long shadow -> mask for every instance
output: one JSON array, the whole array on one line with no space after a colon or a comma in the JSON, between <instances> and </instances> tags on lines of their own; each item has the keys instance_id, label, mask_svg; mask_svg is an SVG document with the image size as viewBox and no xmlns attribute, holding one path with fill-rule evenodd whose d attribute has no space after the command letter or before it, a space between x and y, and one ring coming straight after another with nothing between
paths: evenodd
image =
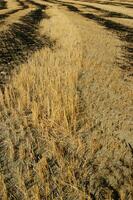
<instances>
[{"instance_id":1,"label":"long shadow","mask_svg":"<svg viewBox=\"0 0 133 200\"><path fill-rule=\"evenodd\" d=\"M24 8L20 8L13 10L7 12L3 14L0 14L0 20L5 20L5 19L13 14L25 9L26 9L26 7Z\"/></svg>"},{"instance_id":2,"label":"long shadow","mask_svg":"<svg viewBox=\"0 0 133 200\"><path fill-rule=\"evenodd\" d=\"M123 64L119 63L119 66L123 69L128 69L130 70L133 66L133 48L131 47L131 43L133 43L133 29L129 27L113 21L108 19L102 18L105 17L116 17L120 18L133 19L133 17L120 13L108 11L94 6L89 5L85 6L85 7L97 10L103 12L104 16L103 17L90 13L83 13L75 6L73 5L76 3L65 2L61 3L63 2L59 0L57 0L57 3L59 3L64 6L65 6L71 11L76 12L80 14L85 17L95 21L99 24L103 26L107 29L116 33L121 40L125 42L122 48L123 50L123 56L125 63L126 64ZM81 3L80 5L82 5Z\"/></svg>"},{"instance_id":3,"label":"long shadow","mask_svg":"<svg viewBox=\"0 0 133 200\"><path fill-rule=\"evenodd\" d=\"M28 0L28 2L36 6L41 9L46 9L48 7L46 5L38 3L32 0Z\"/></svg>"},{"instance_id":4,"label":"long shadow","mask_svg":"<svg viewBox=\"0 0 133 200\"><path fill-rule=\"evenodd\" d=\"M133 66L133 47L132 49L131 44L133 41L133 30L129 27L113 21L108 19L102 18L105 17L116 17L120 18L133 19L133 17L128 16L121 13L113 12L105 10L102 9L94 6L89 5L85 6L85 7L97 10L98 11L103 12L104 16L103 17L89 13L85 14L80 11L76 6L73 5L76 3L68 4L70 2L63 2L59 0L56 1L59 3L61 3L61 5L65 6L71 11L76 12L87 18L91 19L95 21L109 30L115 32L123 42L124 40L125 42L122 48L123 50L123 57L125 62L123 64L119 63L119 66L123 69L128 69L130 70Z\"/></svg>"},{"instance_id":5,"label":"long shadow","mask_svg":"<svg viewBox=\"0 0 133 200\"><path fill-rule=\"evenodd\" d=\"M120 18L129 19L133 19L133 17L120 13L114 12L107 12L107 16L106 14L105 17L113 17Z\"/></svg>"},{"instance_id":6,"label":"long shadow","mask_svg":"<svg viewBox=\"0 0 133 200\"><path fill-rule=\"evenodd\" d=\"M120 18L133 19L133 17L128 16L121 13L113 12L105 10L102 9L94 6L88 5L84 7L89 8L90 8L103 13L104 14L102 17L94 14L90 13L82 13L76 6L72 5L76 3L68 4L69 2L62 3L60 0L57 1L60 3L61 3L61 5L65 6L71 11L76 12L87 18L93 20L99 24L103 26L107 29L111 31L116 33L121 40L125 42L122 48L123 50L123 55L124 63L119 63L119 66L123 69L125 69L130 70L133 66L133 48L131 45L133 42L133 29L129 27L113 21L108 19L102 18L105 17L116 17Z\"/></svg>"},{"instance_id":7,"label":"long shadow","mask_svg":"<svg viewBox=\"0 0 133 200\"><path fill-rule=\"evenodd\" d=\"M17 0L17 1L22 8L25 9L29 7L26 3L25 5L25 2L20 1L22 0Z\"/></svg>"},{"instance_id":8,"label":"long shadow","mask_svg":"<svg viewBox=\"0 0 133 200\"><path fill-rule=\"evenodd\" d=\"M21 8L18 8L7 12L3 14L0 14L0 20L4 20L11 15L20 11L21 10L28 8L27 4L26 6L25 3L20 1L21 0L17 0L17 1L19 4ZM4 2L5 4L6 6L6 2ZM0 5L2 3L1 1Z\"/></svg>"},{"instance_id":9,"label":"long shadow","mask_svg":"<svg viewBox=\"0 0 133 200\"><path fill-rule=\"evenodd\" d=\"M16 9L6 12L8 13L0 14L0 21L3 20L4 20L11 15L20 11L21 10L27 9L29 6L26 4L32 4L41 9L46 9L47 7L48 6L32 1L33 0L28 0L25 5L25 2L20 1L22 0L17 0L17 1L21 7L21 8Z\"/></svg>"},{"instance_id":10,"label":"long shadow","mask_svg":"<svg viewBox=\"0 0 133 200\"><path fill-rule=\"evenodd\" d=\"M93 9L96 11L99 11L103 13L105 17L114 17L128 19L133 19L133 17L129 16L128 15L116 12L112 12L107 10L105 10L101 8L96 7L92 5L88 5L80 4L72 3L70 4L69 2L65 2L61 3L63 2L59 0L56 1L62 4L60 5L66 6L70 11L79 12L81 11L74 5L84 6L84 8L88 8Z\"/></svg>"},{"instance_id":11,"label":"long shadow","mask_svg":"<svg viewBox=\"0 0 133 200\"><path fill-rule=\"evenodd\" d=\"M7 2L3 0L4 1L0 1L0 11L2 9L6 9L7 7Z\"/></svg>"},{"instance_id":12,"label":"long shadow","mask_svg":"<svg viewBox=\"0 0 133 200\"><path fill-rule=\"evenodd\" d=\"M29 54L30 54L35 51L40 49L44 46L47 46L52 47L52 41L47 37L40 37L37 31L38 25L41 20L46 17L48 15L44 15L41 9L35 9L37 10L32 11L27 15L21 19L21 23L15 23L11 26L7 32L5 32L1 33L0 42L0 85L1 89L2 87L8 80L9 75L10 75L13 68L21 63L25 62L27 59Z\"/></svg>"},{"instance_id":13,"label":"long shadow","mask_svg":"<svg viewBox=\"0 0 133 200\"><path fill-rule=\"evenodd\" d=\"M62 5L67 7L70 11L76 12L80 12L80 10L75 6L68 4L70 5L63 3L62 4Z\"/></svg>"},{"instance_id":14,"label":"long shadow","mask_svg":"<svg viewBox=\"0 0 133 200\"><path fill-rule=\"evenodd\" d=\"M55 0L42 0L47 3L47 2L57 4L59 2Z\"/></svg>"},{"instance_id":15,"label":"long shadow","mask_svg":"<svg viewBox=\"0 0 133 200\"><path fill-rule=\"evenodd\" d=\"M90 8L96 10L97 11L101 11L104 15L104 17L114 17L128 19L133 19L133 17L129 16L128 15L116 12L112 12L107 10L104 10L104 9L89 5L87 5L86 8Z\"/></svg>"},{"instance_id":16,"label":"long shadow","mask_svg":"<svg viewBox=\"0 0 133 200\"><path fill-rule=\"evenodd\" d=\"M8 14L0 14L0 20L4 20L7 16L8 18Z\"/></svg>"},{"instance_id":17,"label":"long shadow","mask_svg":"<svg viewBox=\"0 0 133 200\"><path fill-rule=\"evenodd\" d=\"M107 5L121 6L124 7L129 8L133 8L133 5L132 4L124 3L115 2L107 1L109 2L105 1L107 2L103 1L105 2L98 1L98 4Z\"/></svg>"},{"instance_id":18,"label":"long shadow","mask_svg":"<svg viewBox=\"0 0 133 200\"><path fill-rule=\"evenodd\" d=\"M129 27L113 21L106 19L103 18L98 16L91 13L85 13L87 14L81 13L81 15L87 18L95 21L99 24L103 26L107 29L116 33L121 40L125 42L123 46L124 51L123 52L123 57L126 63L119 66L123 69L131 69L133 66L132 60L133 56L133 47L132 49L131 45L133 42L133 29Z\"/></svg>"}]
</instances>

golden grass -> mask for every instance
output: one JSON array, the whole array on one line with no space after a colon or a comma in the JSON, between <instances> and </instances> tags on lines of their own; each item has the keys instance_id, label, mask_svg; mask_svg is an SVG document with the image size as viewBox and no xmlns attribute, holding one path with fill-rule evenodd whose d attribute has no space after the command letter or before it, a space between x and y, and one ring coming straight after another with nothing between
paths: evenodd
<instances>
[{"instance_id":1,"label":"golden grass","mask_svg":"<svg viewBox=\"0 0 133 200\"><path fill-rule=\"evenodd\" d=\"M54 200L91 200L94 196L96 199L102 198L111 200L116 194L122 199L126 199L125 190L132 191L131 165L132 154L125 141L121 141L118 136L117 126L127 133L129 123L126 109L122 114L125 106L129 108L131 96L129 87L123 84L120 71L114 64L117 55L120 55L120 49L115 47L121 45L120 41L111 34L93 22L85 20L79 16L73 14L66 11L62 12L54 6L54 9L50 9L47 13L51 18L41 22L39 31L42 36L48 35L55 42L53 49L45 48L37 52L24 64L20 66L18 72L13 75L9 84L5 87L5 91L0 93L0 107L1 111L0 116L1 122L6 126L0 124L0 146L1 150L0 159L4 158L9 165L0 166L4 172L0 178L1 192L6 200L7 193L14 196L17 199L26 199L36 200L43 199ZM80 132L77 127L85 118L90 127L83 132L82 125ZM8 182L4 177L13 177L14 182ZM123 180L123 184L119 185L119 180ZM118 101L121 96L121 102ZM123 118L127 119L126 123ZM73 22L69 21L73 18Z\"/></svg>"},{"instance_id":2,"label":"golden grass","mask_svg":"<svg viewBox=\"0 0 133 200\"><path fill-rule=\"evenodd\" d=\"M27 113L30 113L30 117L34 125L39 126L43 124L49 124L53 125L57 124L69 131L76 128L76 120L78 111L77 106L77 91L76 91L78 75L81 62L81 53L76 50L79 48L77 41L73 41L72 35L73 31L68 33L68 35L64 38L64 34L68 29L72 30L73 28L67 21L66 30L65 31L63 26L59 32L58 30L57 21L52 23L52 28L55 24L54 31L52 30L52 35L53 39L62 39L57 48L61 48L60 50L54 51L48 49L44 49L38 52L25 64L18 67L22 70L18 73L20 74L15 73L11 82L5 89L4 94L1 91L0 105L2 109L2 113L10 113L17 118L21 116L26 124L27 126ZM45 27L47 31L47 35L51 36L51 30L47 30L49 27ZM40 24L44 27L45 21ZM63 65L67 59L66 67ZM58 20L63 20L60 15ZM58 38L53 35L58 34ZM64 46L62 48L61 46L63 42ZM73 50L73 44L76 47ZM65 19L62 23L66 23Z\"/></svg>"},{"instance_id":3,"label":"golden grass","mask_svg":"<svg viewBox=\"0 0 133 200\"><path fill-rule=\"evenodd\" d=\"M29 60L27 64L20 66L20 72L13 76L11 82L5 89L4 94L1 93L0 101L0 105L4 111L4 112L8 113L9 112L17 118L18 118L18 114L23 117L24 123L27 123L26 119L27 115L26 113L30 113L31 118L34 125L38 126L42 126L50 123L52 125L57 124L64 128L68 131L76 130L76 123L78 112L77 82L80 69L81 65L82 55L82 50L79 42L76 37L77 33L73 28L70 22L65 19L62 19L62 16L56 16L58 17L51 21L51 25L41 21L41 27L46 26L43 30L47 30L47 35L52 36L54 40L57 40L57 49L52 50L48 49L43 49L38 52ZM65 29L61 26L61 22L66 24ZM59 20L60 26L55 25L57 20ZM65 32L68 34L64 37ZM42 27L41 29L42 35L43 33ZM59 37L61 41L58 41ZM59 31L58 27L60 27ZM66 30L70 30L69 32Z\"/></svg>"},{"instance_id":4,"label":"golden grass","mask_svg":"<svg viewBox=\"0 0 133 200\"><path fill-rule=\"evenodd\" d=\"M54 17L47 21L45 20L40 23L40 31L42 35L46 34L54 41L56 41L54 49L45 48L35 53L26 64L19 66L20 71L15 73L14 74L9 84L5 87L5 91L0 93L0 107L1 111L0 116L1 121L9 121L11 131L13 133L15 121L18 121L17 126L20 126L23 130L28 127L35 127L41 131L42 139L47 137L47 142L49 151L57 157L60 161L61 157L55 146L55 141L51 142L48 138L49 130L58 134L62 133L63 139L69 135L72 137L72 133L76 130L78 114L78 94L77 87L78 77L81 69L82 55L82 47L79 34L76 29L66 16L56 10L49 11ZM46 170L47 163L45 156L37 165L36 169L40 178L44 182L46 197L51 191L49 184L45 179L41 169ZM19 159L25 162L25 149L32 149L29 151L33 151L32 146L32 138L19 147ZM15 182L18 188L23 187L23 181L27 178L31 177L29 168L24 174L18 173L16 176L19 182ZM39 192L38 186L34 186L29 190L32 196L32 199L39 199ZM67 179L73 179L70 169L70 173L66 174ZM11 152L12 158L8 157L5 159L12 161L14 152ZM25 132L23 132L19 134L20 139ZM65 182L59 182L60 186L65 184ZM46 157L49 157L49 152L47 152ZM61 166L65 165L63 160ZM77 188L71 190L74 190L78 192ZM27 194L24 192L25 199ZM70 163L69 169L72 167ZM17 195L14 191L13 195ZM57 182L56 177L54 182ZM10 187L13 187L12 183ZM71 186L72 188L77 186ZM65 27L62 25L65 24ZM20 168L18 168L19 172Z\"/></svg>"}]
</instances>

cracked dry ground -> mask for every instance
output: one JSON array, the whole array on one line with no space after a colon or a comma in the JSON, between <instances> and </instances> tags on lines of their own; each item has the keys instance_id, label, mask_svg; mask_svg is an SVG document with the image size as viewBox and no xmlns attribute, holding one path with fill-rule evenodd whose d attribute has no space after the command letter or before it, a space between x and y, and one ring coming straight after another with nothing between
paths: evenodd
<instances>
[{"instance_id":1,"label":"cracked dry ground","mask_svg":"<svg viewBox=\"0 0 133 200\"><path fill-rule=\"evenodd\" d=\"M133 48L132 44L133 36L133 16L132 12L133 4L131 0L115 1L101 1L95 0L85 1L26 0L3 1L0 6L0 122L0 200L54 200L120 200L133 200L133 93L133 75L132 62ZM47 76L53 77L47 80ZM39 74L39 78L35 73ZM44 94L40 93L44 90Z\"/></svg>"}]
</instances>

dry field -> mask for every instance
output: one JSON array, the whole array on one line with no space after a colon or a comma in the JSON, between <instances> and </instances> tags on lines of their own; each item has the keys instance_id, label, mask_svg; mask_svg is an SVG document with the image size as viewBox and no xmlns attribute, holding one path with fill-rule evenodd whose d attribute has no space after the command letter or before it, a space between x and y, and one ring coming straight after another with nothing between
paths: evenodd
<instances>
[{"instance_id":1,"label":"dry field","mask_svg":"<svg viewBox=\"0 0 133 200\"><path fill-rule=\"evenodd\" d=\"M133 4L132 0L0 0L0 200L133 200Z\"/></svg>"}]
</instances>

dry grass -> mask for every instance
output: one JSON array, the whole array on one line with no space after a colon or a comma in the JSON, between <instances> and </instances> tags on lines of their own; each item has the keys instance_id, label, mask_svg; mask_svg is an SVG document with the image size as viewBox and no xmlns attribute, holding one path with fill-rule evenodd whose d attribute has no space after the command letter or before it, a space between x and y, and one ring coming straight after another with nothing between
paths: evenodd
<instances>
[{"instance_id":1,"label":"dry grass","mask_svg":"<svg viewBox=\"0 0 133 200\"><path fill-rule=\"evenodd\" d=\"M40 23L40 34L45 37L45 34L55 42L52 48L44 48L35 53L26 63L20 66L18 71L14 73L8 85L6 85L4 92L0 92L0 168L0 198L4 200L8 199L27 200L82 200L105 199L109 200L118 199L124 200L133 198L133 186L132 171L133 165L131 136L127 137L131 129L130 117L131 113L130 109L131 105L131 91L130 80L125 84L122 78L122 73L116 66L115 62L117 57L121 56L121 50L117 47L122 45L118 38L101 26L78 15L62 10L54 5L54 8L48 10L47 13L50 18L46 19Z\"/></svg>"},{"instance_id":2,"label":"dry grass","mask_svg":"<svg viewBox=\"0 0 133 200\"><path fill-rule=\"evenodd\" d=\"M31 179L34 183L34 176L30 176L31 171L29 168L28 163L36 162L36 159L39 159L37 155L34 155L33 140L37 140L37 148L39 152L43 145L47 145L45 154L43 158L36 167L39 179L43 182L43 195L48 198L52 199L56 199L52 191L54 191L54 187L58 187L60 195L59 199L62 199L62 188L69 188L70 192L77 196L79 192L76 182L72 185L74 163L67 164L67 158L66 161L62 161L63 148L71 152L75 145L78 147L79 142L72 134L76 131L78 116L78 93L77 89L78 77L81 69L82 57L82 47L80 37L76 29L63 13L59 13L56 9L49 12L55 15L47 22L45 20L41 22L40 29L41 35L46 34L54 40L56 40L55 46L52 50L48 48L40 50L39 52L35 53L31 59L29 59L28 63L20 66L20 72L15 74L10 82L10 84L5 87L4 93L1 92L0 96L1 122L6 123L6 127L10 127L11 135L6 137L16 137L13 140L13 144L9 143L11 149L14 149L10 156L6 155L7 162L11 162L14 167L13 161L15 154L15 150L18 140L20 144L18 152L18 164L22 159L22 162L26 162L26 156L25 151L31 151L27 161L27 170L23 170L23 175L19 172L17 176L18 182L15 178L14 183L18 188L22 188L27 179ZM12 193L15 197L22 196L22 199L31 198L26 196L30 193L32 199L40 199L40 188L39 184L34 186L25 193L25 189L11 192L6 182L6 186L7 192ZM45 180L44 175L44 169L47 171L45 176L49 176L49 173L46 168L52 162L56 162L57 159L62 170L66 166L66 172L61 172L65 177L60 174L60 180L57 184L58 178L53 175L52 180ZM35 128L37 137L32 133L31 138L24 136L28 129L32 129ZM1 138L2 143L8 143L7 138ZM84 197L84 192L81 191L80 197ZM17 137L16 129L16 125L19 129ZM21 144L21 138L27 142ZM14 186L11 182L9 187L14 188ZM20 165L16 170L21 170ZM32 131L28 131L28 135L31 134ZM23 176L22 180L20 182L20 176ZM0 166L4 169L7 166ZM56 146L56 142L61 144ZM52 172L56 174L56 169ZM66 193L70 193L66 189ZM41 134L37 132L40 130Z\"/></svg>"},{"instance_id":3,"label":"dry grass","mask_svg":"<svg viewBox=\"0 0 133 200\"><path fill-rule=\"evenodd\" d=\"M76 121L78 110L77 83L78 75L80 70L82 57L82 50L78 40L77 41L78 34L74 31L72 26L70 22L58 15L55 19L50 21L50 23L45 23L45 19L41 24L42 28L45 25L44 30L47 30L47 35L52 36L52 39L57 41L57 49L52 50L48 49L44 49L36 53L27 63L20 67L21 71L13 77L11 83L5 88L4 97L1 92L1 106L4 110L4 112L12 112L10 113L18 118L17 114L25 117L26 112L31 113L31 118L33 123L38 126L43 125L44 121L53 124L57 124L61 126L70 132L76 129ZM65 23L66 25L65 30L61 23ZM57 19L59 24L60 29L58 30L57 24ZM66 32L66 30L70 30L70 32ZM42 34L44 34L42 29L41 28ZM67 35L64 38L64 33ZM58 41L59 37L61 41Z\"/></svg>"}]
</instances>

